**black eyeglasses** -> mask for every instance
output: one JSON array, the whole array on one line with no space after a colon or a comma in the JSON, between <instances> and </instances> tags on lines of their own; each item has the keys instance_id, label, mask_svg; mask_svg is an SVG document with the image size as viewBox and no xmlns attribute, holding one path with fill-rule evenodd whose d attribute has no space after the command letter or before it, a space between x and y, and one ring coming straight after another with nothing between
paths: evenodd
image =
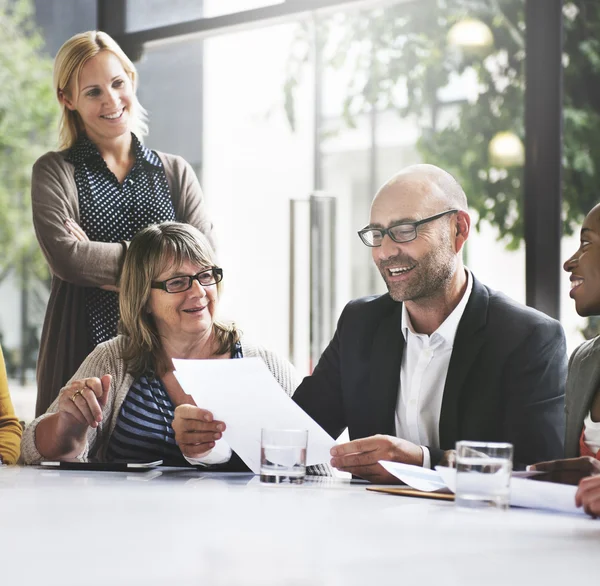
<instances>
[{"instance_id":1,"label":"black eyeglasses","mask_svg":"<svg viewBox=\"0 0 600 586\"><path fill-rule=\"evenodd\" d=\"M370 247L378 247L382 245L383 237L387 234L395 243L402 243L409 242L417 238L417 227L423 224L428 223L449 214L457 213L459 210L451 209L418 221L412 222L400 222L387 228L365 228L359 231L358 234L364 244Z\"/></svg>"},{"instance_id":2,"label":"black eyeglasses","mask_svg":"<svg viewBox=\"0 0 600 586\"><path fill-rule=\"evenodd\" d=\"M202 287L207 287L215 284L221 281L223 277L223 269L216 267L202 271L194 275L184 275L171 278L164 281L154 281L150 284L152 288L161 289L169 293L179 293L189 290L192 286L194 280L198 281Z\"/></svg>"}]
</instances>

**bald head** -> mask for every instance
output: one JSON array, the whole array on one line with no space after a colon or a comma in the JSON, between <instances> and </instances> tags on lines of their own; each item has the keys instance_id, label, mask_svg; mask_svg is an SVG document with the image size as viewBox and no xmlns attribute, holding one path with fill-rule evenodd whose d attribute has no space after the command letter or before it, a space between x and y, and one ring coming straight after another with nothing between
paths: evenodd
<instances>
[{"instance_id":1,"label":"bald head","mask_svg":"<svg viewBox=\"0 0 600 586\"><path fill-rule=\"evenodd\" d=\"M393 176L380 188L375 197L373 203L383 194L387 196L391 195L399 197L418 197L426 208L437 209L456 209L468 211L467 198L462 188L452 175L439 167L428 164L417 164L405 168Z\"/></svg>"}]
</instances>

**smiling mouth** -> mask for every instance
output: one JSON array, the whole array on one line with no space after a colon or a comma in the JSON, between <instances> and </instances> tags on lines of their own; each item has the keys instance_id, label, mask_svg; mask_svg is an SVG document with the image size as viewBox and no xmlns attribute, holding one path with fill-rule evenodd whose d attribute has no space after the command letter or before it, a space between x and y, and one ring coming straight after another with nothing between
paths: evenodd
<instances>
[{"instance_id":1,"label":"smiling mouth","mask_svg":"<svg viewBox=\"0 0 600 586\"><path fill-rule=\"evenodd\" d=\"M404 267L400 267L388 268L387 271L388 275L392 277L399 276L407 273L414 269L417 265L411 265L413 266Z\"/></svg>"},{"instance_id":2,"label":"smiling mouth","mask_svg":"<svg viewBox=\"0 0 600 586\"><path fill-rule=\"evenodd\" d=\"M204 306L204 307L185 309L182 311L186 313L193 314L198 313L206 309L206 306Z\"/></svg>"},{"instance_id":3,"label":"smiling mouth","mask_svg":"<svg viewBox=\"0 0 600 586\"><path fill-rule=\"evenodd\" d=\"M121 108L118 112L110 114L102 115L101 118L108 120L117 120L121 118L123 114L125 109Z\"/></svg>"},{"instance_id":4,"label":"smiling mouth","mask_svg":"<svg viewBox=\"0 0 600 586\"><path fill-rule=\"evenodd\" d=\"M571 281L571 291L572 291L584 283L583 279L574 279L572 280Z\"/></svg>"}]
</instances>

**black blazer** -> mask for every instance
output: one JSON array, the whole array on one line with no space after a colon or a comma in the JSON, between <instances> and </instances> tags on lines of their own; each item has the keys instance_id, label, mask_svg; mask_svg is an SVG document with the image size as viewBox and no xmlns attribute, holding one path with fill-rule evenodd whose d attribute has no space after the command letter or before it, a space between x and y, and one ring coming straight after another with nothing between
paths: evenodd
<instances>
[{"instance_id":1,"label":"black blazer","mask_svg":"<svg viewBox=\"0 0 600 586\"><path fill-rule=\"evenodd\" d=\"M453 449L458 440L505 441L514 444L514 464L517 469L534 462L563 457L565 379L567 362L564 332L559 323L542 313L519 304L473 279L473 289L457 330L445 384L439 424L440 446L430 446L432 465L439 463L444 450ZM312 375L305 378L292 398L335 439L348 426L350 439L355 439L380 434L395 435L395 417L404 340L401 330L402 303L395 302L388 294L351 301L343 310L334 337L322 355Z\"/></svg>"}]
</instances>

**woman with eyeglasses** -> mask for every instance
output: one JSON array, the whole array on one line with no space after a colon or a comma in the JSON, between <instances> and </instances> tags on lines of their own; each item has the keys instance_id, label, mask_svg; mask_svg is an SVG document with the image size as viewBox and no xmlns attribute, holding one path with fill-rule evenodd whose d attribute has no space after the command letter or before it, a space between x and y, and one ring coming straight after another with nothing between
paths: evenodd
<instances>
[{"instance_id":1,"label":"woman with eyeglasses","mask_svg":"<svg viewBox=\"0 0 600 586\"><path fill-rule=\"evenodd\" d=\"M110 36L100 31L89 31L73 36L59 49L54 64L54 88L62 113L59 129L59 151L44 154L34 165L32 177L32 212L37 237L52 273L52 286L43 327L37 370L38 389L36 415L43 413L56 397L56 393L74 373L87 355L96 345L116 336L119 317L118 281L127 245L136 232L148 225L173 220L190 223L211 239L212 225L207 215L200 186L192 167L181 157L148 149L141 142L148 130L145 113L136 96L138 77L134 64Z\"/></svg>"},{"instance_id":2,"label":"woman with eyeglasses","mask_svg":"<svg viewBox=\"0 0 600 586\"><path fill-rule=\"evenodd\" d=\"M288 395L292 394L298 383L292 364L272 353L245 340L234 324L220 320L217 314L223 271L217 266L213 252L207 240L197 229L185 224L168 222L142 229L132 240L125 259L121 281L120 306L120 335L100 345L90 354L47 411L28 426L24 434L22 452L25 463L72 458L96 457L103 460L152 461L160 459L168 465L221 464L230 470L242 470L246 467L221 439L226 423L214 419L211 413L196 406L174 378L172 359L235 359L245 357L260 357Z\"/></svg>"}]
</instances>

